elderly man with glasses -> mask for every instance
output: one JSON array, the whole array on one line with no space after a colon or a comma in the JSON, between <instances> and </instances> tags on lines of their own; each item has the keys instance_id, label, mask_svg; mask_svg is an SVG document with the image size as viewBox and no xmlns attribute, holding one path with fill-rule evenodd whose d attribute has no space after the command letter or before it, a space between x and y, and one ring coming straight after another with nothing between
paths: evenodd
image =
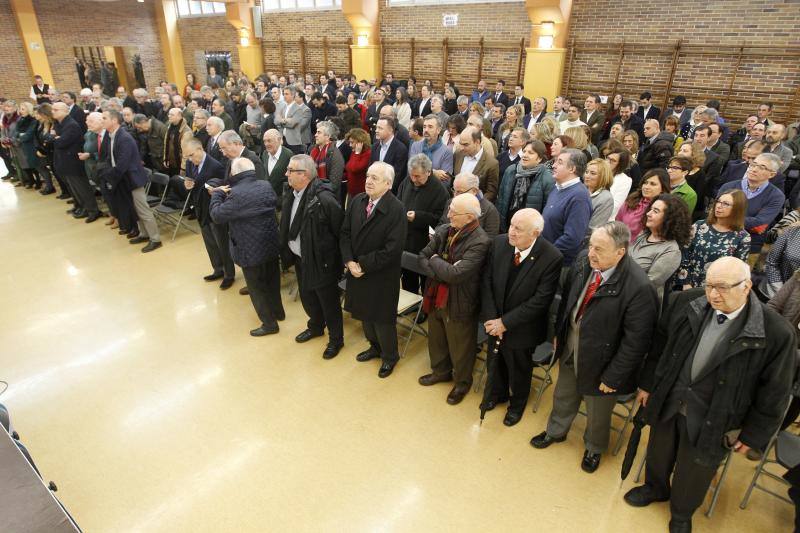
<instances>
[{"instance_id":1,"label":"elderly man with glasses","mask_svg":"<svg viewBox=\"0 0 800 533\"><path fill-rule=\"evenodd\" d=\"M660 321L653 346L645 360L637 399L646 407L647 420L651 427L647 451L645 484L630 490L623 499L632 506L642 507L654 502L670 502L670 532L690 532L692 514L702 503L714 475L729 451L745 454L750 448L763 451L781 423L788 403L795 364L795 333L790 323L760 302L751 291L750 268L738 258L723 257L711 264L707 272L704 287L680 293Z\"/></svg>"},{"instance_id":2,"label":"elderly man with glasses","mask_svg":"<svg viewBox=\"0 0 800 533\"><path fill-rule=\"evenodd\" d=\"M481 209L481 215L478 222L491 239L500 233L500 218L498 210L492 202L487 200L479 188L480 179L474 174L466 172L462 172L457 175L453 181L452 191L454 196L468 193L473 195L478 198ZM449 201L445 207L441 218L438 224L446 224L449 220L447 216L449 206Z\"/></svg>"}]
</instances>

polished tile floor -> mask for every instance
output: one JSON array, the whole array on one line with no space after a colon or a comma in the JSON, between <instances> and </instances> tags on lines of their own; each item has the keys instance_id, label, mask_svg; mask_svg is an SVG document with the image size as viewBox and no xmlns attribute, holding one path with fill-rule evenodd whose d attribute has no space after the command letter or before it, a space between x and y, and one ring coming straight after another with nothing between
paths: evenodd
<instances>
[{"instance_id":1,"label":"polished tile floor","mask_svg":"<svg viewBox=\"0 0 800 533\"><path fill-rule=\"evenodd\" d=\"M580 470L582 419L564 443L539 452L527 442L544 427L553 389L548 390L539 413L528 412L514 429L502 426L503 409L489 413L482 427L478 423L479 396L473 393L458 407L446 405L447 384L424 389L415 380L429 369L424 340L416 341L389 380L377 378L377 362L357 363L353 356L365 347L357 322L346 320L346 347L336 360L322 360L323 338L299 346L292 339L305 325L301 306L288 297L289 281L283 286L287 315L280 335L254 340L247 331L258 324L248 298L237 294L241 279L226 293L201 278L210 271L200 237L186 233L154 253L145 254L99 222L89 225L65 215L66 203L0 183L0 245L3 267L0 277L0 378L11 384L0 400L9 406L16 426L47 479L56 480L59 496L86 532L353 531L665 531L669 513L665 503L634 510L621 500L632 481L619 485L620 457L605 457L597 473L589 476ZM793 508L763 493L755 494L747 511L737 509L754 465L737 455L713 518L695 517L695 531L789 532Z\"/></svg>"}]
</instances>

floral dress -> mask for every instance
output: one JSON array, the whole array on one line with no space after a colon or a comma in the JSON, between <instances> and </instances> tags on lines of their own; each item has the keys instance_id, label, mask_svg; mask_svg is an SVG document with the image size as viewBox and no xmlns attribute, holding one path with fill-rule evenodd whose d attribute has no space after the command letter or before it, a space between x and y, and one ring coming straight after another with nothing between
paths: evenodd
<instances>
[{"instance_id":1,"label":"floral dress","mask_svg":"<svg viewBox=\"0 0 800 533\"><path fill-rule=\"evenodd\" d=\"M747 230L720 232L705 221L701 220L694 223L692 227L690 244L685 251L682 263L678 275L678 283L682 285L701 286L705 279L705 274L708 267L715 260L728 255L746 261L749 255L751 238Z\"/></svg>"}]
</instances>

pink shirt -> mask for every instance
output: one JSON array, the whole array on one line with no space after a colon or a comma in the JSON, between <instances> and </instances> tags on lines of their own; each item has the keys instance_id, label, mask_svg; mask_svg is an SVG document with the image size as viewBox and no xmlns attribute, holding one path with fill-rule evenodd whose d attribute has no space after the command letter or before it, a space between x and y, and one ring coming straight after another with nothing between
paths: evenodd
<instances>
[{"instance_id":1,"label":"pink shirt","mask_svg":"<svg viewBox=\"0 0 800 533\"><path fill-rule=\"evenodd\" d=\"M615 219L624 223L629 227L631 234L631 243L635 240L638 235L643 231L643 216L649 208L651 201L643 197L633 209L628 208L627 204L623 203Z\"/></svg>"}]
</instances>

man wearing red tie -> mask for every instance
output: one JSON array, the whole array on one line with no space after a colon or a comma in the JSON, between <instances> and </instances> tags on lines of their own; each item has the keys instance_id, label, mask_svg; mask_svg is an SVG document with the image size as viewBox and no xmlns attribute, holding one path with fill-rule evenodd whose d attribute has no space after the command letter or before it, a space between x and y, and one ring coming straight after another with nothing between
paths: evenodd
<instances>
[{"instance_id":1,"label":"man wearing red tie","mask_svg":"<svg viewBox=\"0 0 800 533\"><path fill-rule=\"evenodd\" d=\"M581 466L586 473L593 473L599 466L601 455L608 447L611 417L618 396L630 394L637 390L637 375L642 361L649 350L658 315L658 302L656 293L646 274L627 254L631 231L623 223L614 221L595 229L590 238L588 253L578 257L572 267L562 292L563 296L556 321L556 355L560 362L559 374L554 393L552 409L546 430L531 439L531 445L539 449L564 441L582 401L586 404L587 419L584 437L585 451Z\"/></svg>"}]
</instances>

